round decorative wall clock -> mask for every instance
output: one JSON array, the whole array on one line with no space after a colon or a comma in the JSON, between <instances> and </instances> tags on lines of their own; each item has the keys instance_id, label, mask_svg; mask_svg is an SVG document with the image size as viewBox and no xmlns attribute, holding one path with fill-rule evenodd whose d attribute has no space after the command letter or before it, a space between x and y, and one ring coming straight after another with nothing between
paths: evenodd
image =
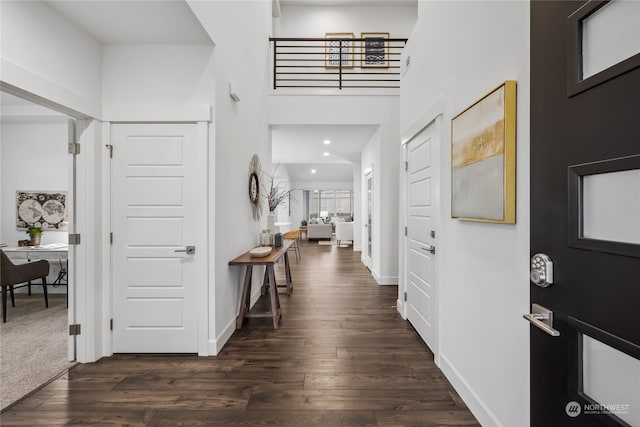
<instances>
[{"instance_id":1,"label":"round decorative wall clock","mask_svg":"<svg viewBox=\"0 0 640 427\"><path fill-rule=\"evenodd\" d=\"M260 188L261 164L258 157L255 153L250 161L249 170L248 195L252 208L252 212L254 220L259 220L262 213L262 206L260 202Z\"/></svg>"}]
</instances>

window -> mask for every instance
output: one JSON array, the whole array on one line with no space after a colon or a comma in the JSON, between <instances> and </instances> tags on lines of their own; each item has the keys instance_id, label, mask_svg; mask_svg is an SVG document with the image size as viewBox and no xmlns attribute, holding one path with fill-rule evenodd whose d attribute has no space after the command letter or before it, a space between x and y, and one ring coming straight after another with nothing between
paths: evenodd
<instances>
[{"instance_id":1,"label":"window","mask_svg":"<svg viewBox=\"0 0 640 427\"><path fill-rule=\"evenodd\" d=\"M334 217L339 217L343 218L352 217L353 213L353 192L350 190L316 190L314 191L305 191L308 195L308 209L309 219L321 217L326 219L330 219Z\"/></svg>"}]
</instances>

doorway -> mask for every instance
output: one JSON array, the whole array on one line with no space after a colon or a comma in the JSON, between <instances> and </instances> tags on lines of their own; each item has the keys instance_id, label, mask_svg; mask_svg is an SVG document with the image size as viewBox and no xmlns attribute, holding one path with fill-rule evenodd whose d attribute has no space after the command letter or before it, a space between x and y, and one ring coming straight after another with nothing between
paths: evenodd
<instances>
[{"instance_id":1,"label":"doorway","mask_svg":"<svg viewBox=\"0 0 640 427\"><path fill-rule=\"evenodd\" d=\"M46 382L69 367L69 362L75 360L75 337L70 337L68 325L75 322L73 281L69 274L74 267L73 258L68 256L68 234L74 220L74 158L68 154L68 142L74 131L75 121L64 114L14 94L2 91L0 95L2 106L2 134L0 148L0 196L2 209L0 215L0 248L14 264L46 260L50 266L47 281L48 307L45 307L44 291L39 280L15 290L15 308L9 298L7 305L7 322L2 324L2 404L3 408ZM25 232L30 227L41 230L40 244L27 242L29 235Z\"/></svg>"},{"instance_id":2,"label":"doorway","mask_svg":"<svg viewBox=\"0 0 640 427\"><path fill-rule=\"evenodd\" d=\"M436 280L436 250L435 243L438 206L437 193L434 188L437 181L437 158L434 154L438 147L438 142L435 120L406 144L406 168L407 226L405 242L406 264L405 280L406 290L407 318L425 342L435 354L437 349L436 306L437 285Z\"/></svg>"},{"instance_id":3,"label":"doorway","mask_svg":"<svg viewBox=\"0 0 640 427\"><path fill-rule=\"evenodd\" d=\"M200 302L206 301L207 253L207 235L201 228L207 223L206 170L206 156L202 155L206 142L195 123L111 124L112 163L111 180L112 195L111 206L112 230L111 269L113 288L113 352L118 353L200 353L199 332L206 326L198 323L205 317Z\"/></svg>"},{"instance_id":4,"label":"doorway","mask_svg":"<svg viewBox=\"0 0 640 427\"><path fill-rule=\"evenodd\" d=\"M369 167L365 174L365 191L366 217L364 223L364 252L363 260L365 265L372 271L373 232L374 218L374 198L373 173L373 168Z\"/></svg>"}]
</instances>

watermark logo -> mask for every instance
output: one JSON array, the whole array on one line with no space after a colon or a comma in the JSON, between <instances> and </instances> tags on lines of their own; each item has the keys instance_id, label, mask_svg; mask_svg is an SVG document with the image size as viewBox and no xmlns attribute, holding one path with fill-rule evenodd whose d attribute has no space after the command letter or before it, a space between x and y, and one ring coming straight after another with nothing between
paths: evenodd
<instances>
[{"instance_id":1,"label":"watermark logo","mask_svg":"<svg viewBox=\"0 0 640 427\"><path fill-rule=\"evenodd\" d=\"M566 405L565 410L566 414L570 417L577 417L581 412L581 406L578 402L574 401L571 401Z\"/></svg>"},{"instance_id":2,"label":"watermark logo","mask_svg":"<svg viewBox=\"0 0 640 427\"><path fill-rule=\"evenodd\" d=\"M590 403L586 403L583 405L575 401L569 401L565 407L565 411L568 416L574 418L581 414L586 415L603 415L612 414L617 416L629 414L629 404L612 403L608 404Z\"/></svg>"}]
</instances>

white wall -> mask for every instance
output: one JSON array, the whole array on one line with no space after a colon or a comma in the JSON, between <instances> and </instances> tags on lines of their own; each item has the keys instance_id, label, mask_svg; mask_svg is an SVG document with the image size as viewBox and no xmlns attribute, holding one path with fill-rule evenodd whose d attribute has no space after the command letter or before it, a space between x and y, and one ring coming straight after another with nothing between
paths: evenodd
<instances>
[{"instance_id":1,"label":"white wall","mask_svg":"<svg viewBox=\"0 0 640 427\"><path fill-rule=\"evenodd\" d=\"M2 221L0 221L0 242L6 243L10 246L17 246L17 241L30 238L24 231L16 229L16 191L30 190L39 191L69 191L67 140L68 127L66 118L60 117L58 122L2 122L0 140L0 208ZM42 244L55 243L68 243L68 232L48 230L42 233ZM52 261L50 274L48 279L49 283L56 279L60 268L57 262ZM50 289L51 293L66 292L66 288ZM42 287L34 287L33 292L41 292ZM26 288L18 291L26 292Z\"/></svg>"},{"instance_id":2,"label":"white wall","mask_svg":"<svg viewBox=\"0 0 640 427\"><path fill-rule=\"evenodd\" d=\"M362 251L362 234L361 227L363 215L361 207L362 205L362 178L361 174L362 172L361 161L353 163L353 209L352 207L354 218L354 231L353 251Z\"/></svg>"},{"instance_id":3,"label":"white wall","mask_svg":"<svg viewBox=\"0 0 640 427\"><path fill-rule=\"evenodd\" d=\"M99 117L101 113L101 47L98 42L59 14L43 1L1 1L0 6L1 50L0 79L4 82L90 116Z\"/></svg>"},{"instance_id":4,"label":"white wall","mask_svg":"<svg viewBox=\"0 0 640 427\"><path fill-rule=\"evenodd\" d=\"M30 123L26 122L12 123L3 122L1 128L0 150L2 154L2 159L0 171L2 184L0 196L3 222L0 224L2 241L11 246L17 246L17 241L29 238L25 231L16 229L16 191L20 190L47 191L69 191L67 140L67 124L66 119L62 119L57 123ZM42 243L67 242L67 231L53 231L47 230L42 235Z\"/></svg>"},{"instance_id":5,"label":"white wall","mask_svg":"<svg viewBox=\"0 0 640 427\"><path fill-rule=\"evenodd\" d=\"M529 422L529 326L522 318L523 313L528 312L529 298L528 268L529 244L529 4L525 2L444 2L420 1L418 23L405 52L411 56L411 66L403 80L401 92L401 126L403 130L410 128L429 110L444 114L441 154L441 226L438 232L438 259L441 273L439 317L440 351L440 366L482 425L526 426ZM505 80L518 81L517 123L517 225L506 225L468 222L451 219L450 204L450 122L451 118ZM442 108L431 108L443 97Z\"/></svg>"},{"instance_id":6,"label":"white wall","mask_svg":"<svg viewBox=\"0 0 640 427\"><path fill-rule=\"evenodd\" d=\"M130 109L134 106L149 110L184 108L214 103L214 85L213 46L209 45L105 45L103 51L103 104L105 120L109 120L121 112L123 108Z\"/></svg>"},{"instance_id":7,"label":"white wall","mask_svg":"<svg viewBox=\"0 0 640 427\"><path fill-rule=\"evenodd\" d=\"M389 32L391 38L404 38L409 35L416 21L417 11L416 6L404 5L385 6L381 5L373 5L369 3L365 6L350 5L346 6L297 5L285 4L281 6L279 37L324 37L326 32L353 32L356 38L360 38L360 32Z\"/></svg>"},{"instance_id":8,"label":"white wall","mask_svg":"<svg viewBox=\"0 0 640 427\"><path fill-rule=\"evenodd\" d=\"M216 45L214 52L215 94L215 123L211 133L214 139L210 153L210 164L216 166L210 172L210 187L216 199L210 202L210 213L214 225L215 243L210 252L210 265L214 286L210 303L216 310L210 314L210 348L213 353L217 353L235 330L235 321L238 311L243 274L240 268L228 266L228 261L257 245L261 228L265 228L268 208L263 208L264 215L259 223L253 220L247 192L248 172L249 163L253 154L258 154L265 172L271 170L271 142L267 119L268 106L266 100L267 90L270 86L269 49L269 37L271 30L271 2L257 1L220 1L212 2L188 1L190 6ZM228 82L233 80L241 101L233 103L228 93ZM259 291L253 297L259 296L260 269L254 273L254 289Z\"/></svg>"}]
</instances>

